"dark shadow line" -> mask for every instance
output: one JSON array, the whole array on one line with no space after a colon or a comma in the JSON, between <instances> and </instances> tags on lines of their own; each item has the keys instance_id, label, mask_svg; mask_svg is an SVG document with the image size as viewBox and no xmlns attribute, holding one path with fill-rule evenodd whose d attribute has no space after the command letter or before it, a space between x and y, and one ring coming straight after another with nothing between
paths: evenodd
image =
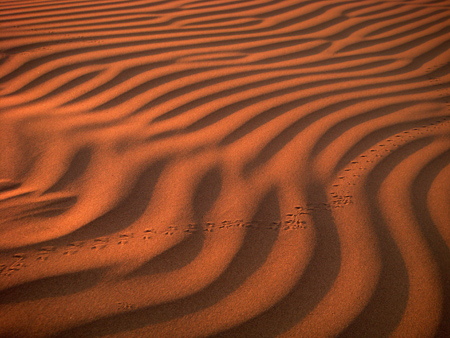
<instances>
[{"instance_id":1,"label":"dark shadow line","mask_svg":"<svg viewBox=\"0 0 450 338\"><path fill-rule=\"evenodd\" d=\"M44 192L44 194L49 193L57 192L63 190L70 184L75 181L83 175L87 169L91 160L93 151L92 147L87 146L83 146L74 154L70 163L67 169L64 174L60 177L58 181L54 183L51 187Z\"/></svg>"},{"instance_id":2,"label":"dark shadow line","mask_svg":"<svg viewBox=\"0 0 450 338\"><path fill-rule=\"evenodd\" d=\"M359 155L366 151L380 141L392 136L402 131L417 127L420 125L436 122L437 117L433 118L429 118L420 120L416 120L397 124L388 126L377 130L365 136L361 139L351 148L344 154L336 165L333 170L333 174L336 174L344 168L353 160Z\"/></svg>"},{"instance_id":3,"label":"dark shadow line","mask_svg":"<svg viewBox=\"0 0 450 338\"><path fill-rule=\"evenodd\" d=\"M56 3L52 3L47 5L33 6L22 7L16 8L8 8L7 10L10 12L15 10L19 10L23 8L31 8L48 7L47 9L37 10L36 9L28 11L22 11L18 13L11 13L0 15L0 17L6 16L26 14L32 14L43 13L54 12L84 8L97 7L120 4L121 3L125 4L129 4L131 1L112 2L102 3L98 3L90 5L86 3L91 3L91 1L81 1L77 2L73 2L72 4L76 4L83 3L79 6L63 7L59 7L55 9ZM115 9L124 9L119 7L120 8L112 8ZM66 3L60 5L66 5ZM41 18L38 15L37 18ZM159 3L164 2L163 0Z\"/></svg>"},{"instance_id":4,"label":"dark shadow line","mask_svg":"<svg viewBox=\"0 0 450 338\"><path fill-rule=\"evenodd\" d=\"M350 337L389 337L399 324L405 312L409 296L409 281L408 272L401 253L390 233L389 227L384 218L378 200L378 193L381 186L389 174L408 157L430 144L432 140L428 138L423 138L411 142L398 148L396 152L390 154L381 160L369 174L366 180L365 189L369 204L370 218L377 240L382 262L382 266L376 288L367 304L357 316L338 336L339 338Z\"/></svg>"},{"instance_id":5,"label":"dark shadow line","mask_svg":"<svg viewBox=\"0 0 450 338\"><path fill-rule=\"evenodd\" d=\"M33 104L36 103L46 100L70 90L82 85L98 76L102 71L95 71L77 77L60 86L52 91L34 100L28 102Z\"/></svg>"},{"instance_id":6,"label":"dark shadow line","mask_svg":"<svg viewBox=\"0 0 450 338\"><path fill-rule=\"evenodd\" d=\"M312 221L315 226L316 236L316 246L312 257L303 274L286 296L268 309L255 317L235 327L208 337L209 338L244 338L251 337L274 338L287 332L311 312L321 301L331 288L339 273L341 266L341 253L339 236L337 232L332 213L327 210L313 210L311 213ZM313 203L327 200L325 189L319 182L311 181L306 188L307 200Z\"/></svg>"},{"instance_id":7,"label":"dark shadow line","mask_svg":"<svg viewBox=\"0 0 450 338\"><path fill-rule=\"evenodd\" d=\"M316 156L320 153L333 142L339 138L343 134L354 127L373 119L392 114L412 106L418 103L417 101L410 101L404 102L390 104L367 111L340 121L328 129L317 141L314 145L310 153L310 157L312 158ZM367 136L373 136L374 133L386 128L382 128L371 133Z\"/></svg>"},{"instance_id":8,"label":"dark shadow line","mask_svg":"<svg viewBox=\"0 0 450 338\"><path fill-rule=\"evenodd\" d=\"M402 96L402 95L423 93L432 90L427 86L411 89L398 91L380 95L374 95L350 99L329 105L329 106L322 108L302 117L287 127L270 140L255 157L245 164L244 169L244 175L248 176L255 168L267 162L302 131L316 121L327 116L332 113L358 103L377 98L377 99ZM277 107L277 110L280 114L299 107L313 98L309 96L308 100L302 99L289 102ZM380 87L381 83L374 85L369 85L358 88L359 92L370 88L375 88ZM343 90L332 93L336 95L350 91L354 92L355 88ZM403 80L395 83L396 86L403 82L409 83L410 80ZM325 94L316 94L314 99L318 99ZM387 84L383 83L384 87Z\"/></svg>"},{"instance_id":9,"label":"dark shadow line","mask_svg":"<svg viewBox=\"0 0 450 338\"><path fill-rule=\"evenodd\" d=\"M421 16L406 20L398 22L395 23L381 28L371 32L364 37L368 38L372 36L384 33L409 24L412 23L418 22L424 19L426 19L441 13L443 12L440 10L436 10L436 11L422 15Z\"/></svg>"},{"instance_id":10,"label":"dark shadow line","mask_svg":"<svg viewBox=\"0 0 450 338\"><path fill-rule=\"evenodd\" d=\"M206 5L202 6L188 7L184 5L181 7L184 9L195 10L212 8L219 7L230 6L228 5L238 4L244 2L241 0L233 0L235 1L230 1L226 2L222 1L218 4ZM194 4L198 2L200 3L204 3L204 0L200 0L202 1L194 1L190 3L187 4L190 5Z\"/></svg>"},{"instance_id":11,"label":"dark shadow line","mask_svg":"<svg viewBox=\"0 0 450 338\"><path fill-rule=\"evenodd\" d=\"M109 18L119 18L125 16L121 13L116 14L102 15L95 16L85 17L61 20L46 21L45 24L48 25L55 25L63 23L75 22L79 23L84 21L104 19ZM21 27L27 27L29 26L34 27L38 24L34 22L32 23L27 23L21 24ZM140 12L134 12L132 13L126 13L126 15L132 16L141 15L144 13ZM67 26L59 26L62 28L80 27L82 24L77 25ZM119 22L119 19L114 21L109 21L105 23L112 23ZM147 17L153 19L157 16ZM88 26L93 24L86 24L83 26ZM98 21L97 23L92 23L99 25Z\"/></svg>"},{"instance_id":12,"label":"dark shadow line","mask_svg":"<svg viewBox=\"0 0 450 338\"><path fill-rule=\"evenodd\" d=\"M35 280L19 284L0 291L0 304L14 304L26 302L31 302L43 299L62 297L75 294L92 288L100 282L103 274L106 270L106 268L95 268L76 272L63 274L55 276L42 278Z\"/></svg>"},{"instance_id":13,"label":"dark shadow line","mask_svg":"<svg viewBox=\"0 0 450 338\"><path fill-rule=\"evenodd\" d=\"M101 216L86 224L80 228L66 235L50 240L5 251L4 253L20 250L38 250L44 246L52 246L58 248L66 246L70 243L78 241L86 241L105 236L124 230L140 218L147 208L153 194L153 191L160 176L169 159L163 159L152 164L139 175L135 183L127 195L118 204Z\"/></svg>"},{"instance_id":14,"label":"dark shadow line","mask_svg":"<svg viewBox=\"0 0 450 338\"><path fill-rule=\"evenodd\" d=\"M167 66L173 63L169 61L160 61L162 62L149 63L141 65L130 67L124 70L118 74L113 78L105 83L102 84L93 89L70 101L63 104L64 105L68 105L77 103L81 101L89 99L95 96L105 92L112 88L121 84L134 77L146 72L159 68Z\"/></svg>"},{"instance_id":15,"label":"dark shadow line","mask_svg":"<svg viewBox=\"0 0 450 338\"><path fill-rule=\"evenodd\" d=\"M375 15L383 13L385 15L386 15L390 12L399 8L401 8L405 6L402 4L392 4L391 7L388 8L376 9L375 10L364 13L354 16L356 18L366 17ZM402 16L403 16L404 12L401 13L397 15ZM386 3L387 2L381 2L382 5ZM393 15L391 15L387 17L389 18Z\"/></svg>"},{"instance_id":16,"label":"dark shadow line","mask_svg":"<svg viewBox=\"0 0 450 338\"><path fill-rule=\"evenodd\" d=\"M194 75L210 70L215 69L215 67L205 67L201 68L189 69L172 73L168 75L164 75L157 78L146 81L119 95L106 102L94 107L91 111L95 112L96 111L108 109L114 107L134 98L139 95L148 91L149 90L169 82L177 80L185 77Z\"/></svg>"},{"instance_id":17,"label":"dark shadow line","mask_svg":"<svg viewBox=\"0 0 450 338\"><path fill-rule=\"evenodd\" d=\"M67 16L81 15L85 15L98 13L113 12L128 10L138 9L140 10L160 4L166 3L168 1L164 0L154 4L148 3L141 5L130 6L117 8L105 8L94 10L82 11L78 11L66 13L59 13L37 16L20 17L18 18L6 20L0 20L0 22L6 22L4 21L10 22L21 21L25 19L34 19L41 20L51 18L59 18ZM23 12L19 14L25 15L32 13L36 13L36 11L31 11L27 12ZM10 14L6 14L4 15L0 15L0 17L5 16L10 16ZM42 12L49 12L49 10L42 10ZM59 10L54 11L61 11L61 9L57 9Z\"/></svg>"},{"instance_id":18,"label":"dark shadow line","mask_svg":"<svg viewBox=\"0 0 450 338\"><path fill-rule=\"evenodd\" d=\"M450 249L440 233L429 211L427 197L433 182L441 171L450 164L450 150L447 150L436 157L424 166L414 180L412 184L411 198L414 212L416 218L424 236L429 244L429 248L432 252L439 269L441 280L441 284L443 295L442 300L443 302L440 322L435 334L434 338L446 338L450 330Z\"/></svg>"},{"instance_id":19,"label":"dark shadow line","mask_svg":"<svg viewBox=\"0 0 450 338\"><path fill-rule=\"evenodd\" d=\"M417 33L419 33L427 29L443 22L448 22L450 15L445 17L441 18L430 23L427 23L417 27L411 29L405 32L398 33L387 37L362 41L349 45L338 51L339 53L344 52L349 52L354 51L360 49L372 47L372 46L388 42L392 42L400 39L404 37L413 36Z\"/></svg>"},{"instance_id":20,"label":"dark shadow line","mask_svg":"<svg viewBox=\"0 0 450 338\"><path fill-rule=\"evenodd\" d=\"M143 308L94 320L88 323L65 330L54 335L51 337L79 337L83 336L98 337L142 328L157 323L167 322L173 319L182 317L209 308L236 290L265 263L278 237L278 231L269 232L253 229L246 232L242 245L225 271L211 284L204 289L190 296L163 304ZM275 219L272 214L280 214L276 191L273 187L266 195L260 203L257 211L252 220L257 220L262 218Z\"/></svg>"}]
</instances>

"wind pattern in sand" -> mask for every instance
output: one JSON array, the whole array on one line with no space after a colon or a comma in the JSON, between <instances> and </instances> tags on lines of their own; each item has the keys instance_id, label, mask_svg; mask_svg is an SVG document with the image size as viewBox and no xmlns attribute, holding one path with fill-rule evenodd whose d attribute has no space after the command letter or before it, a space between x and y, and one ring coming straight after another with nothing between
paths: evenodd
<instances>
[{"instance_id":1,"label":"wind pattern in sand","mask_svg":"<svg viewBox=\"0 0 450 338\"><path fill-rule=\"evenodd\" d=\"M28 0L0 2L0 269L1 337L448 337L450 327L450 1L426 0L399 1L189 0L160 1L145 0Z\"/></svg>"}]
</instances>

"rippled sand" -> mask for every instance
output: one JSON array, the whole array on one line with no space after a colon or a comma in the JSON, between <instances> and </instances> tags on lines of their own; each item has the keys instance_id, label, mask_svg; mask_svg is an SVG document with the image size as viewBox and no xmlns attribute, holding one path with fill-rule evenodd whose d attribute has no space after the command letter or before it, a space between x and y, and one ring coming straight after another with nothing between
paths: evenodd
<instances>
[{"instance_id":1,"label":"rippled sand","mask_svg":"<svg viewBox=\"0 0 450 338\"><path fill-rule=\"evenodd\" d=\"M1 338L57 337L243 337L448 337L450 328L450 0L375 1L337 0L201 0L81 0L4 1L0 5L0 331Z\"/></svg>"}]
</instances>

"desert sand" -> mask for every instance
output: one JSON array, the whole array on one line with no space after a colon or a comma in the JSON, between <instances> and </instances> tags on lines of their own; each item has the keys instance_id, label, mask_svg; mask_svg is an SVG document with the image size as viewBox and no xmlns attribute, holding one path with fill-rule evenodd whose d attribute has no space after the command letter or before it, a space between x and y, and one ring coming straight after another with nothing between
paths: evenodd
<instances>
[{"instance_id":1,"label":"desert sand","mask_svg":"<svg viewBox=\"0 0 450 338\"><path fill-rule=\"evenodd\" d=\"M387 1L363 0L2 0L0 10L0 338L61 337L184 337L266 337L450 337L450 0L409 0Z\"/></svg>"}]
</instances>

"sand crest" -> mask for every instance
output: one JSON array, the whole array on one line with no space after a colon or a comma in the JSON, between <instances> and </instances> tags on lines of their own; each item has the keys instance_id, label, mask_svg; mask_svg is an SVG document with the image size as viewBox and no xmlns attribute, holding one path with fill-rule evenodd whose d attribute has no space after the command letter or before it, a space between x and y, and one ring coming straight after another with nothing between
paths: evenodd
<instances>
[{"instance_id":1,"label":"sand crest","mask_svg":"<svg viewBox=\"0 0 450 338\"><path fill-rule=\"evenodd\" d=\"M449 337L450 327L450 0L375 1L199 0L27 0L0 2L0 338L59 337L228 337Z\"/></svg>"}]
</instances>

